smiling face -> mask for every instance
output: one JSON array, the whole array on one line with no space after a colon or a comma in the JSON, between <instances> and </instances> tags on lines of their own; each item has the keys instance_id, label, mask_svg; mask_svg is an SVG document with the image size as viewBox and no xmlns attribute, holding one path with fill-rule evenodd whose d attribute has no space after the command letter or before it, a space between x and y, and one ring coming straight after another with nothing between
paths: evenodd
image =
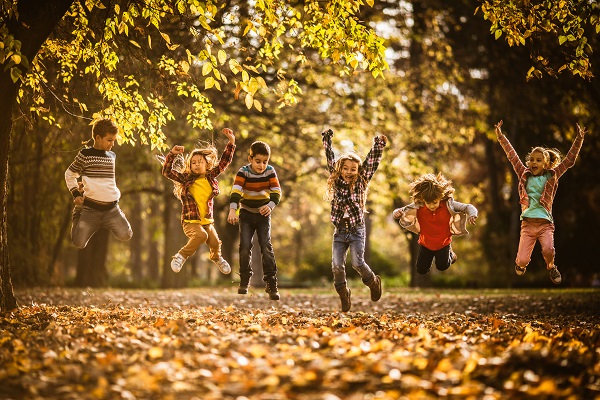
<instances>
[{"instance_id":1,"label":"smiling face","mask_svg":"<svg viewBox=\"0 0 600 400\"><path fill-rule=\"evenodd\" d=\"M534 176L539 176L544 172L547 167L547 163L543 153L539 151L535 151L531 153L527 162L527 165L531 171Z\"/></svg>"},{"instance_id":2,"label":"smiling face","mask_svg":"<svg viewBox=\"0 0 600 400\"><path fill-rule=\"evenodd\" d=\"M114 145L116 141L117 135L117 133L108 133L102 137L100 135L96 135L94 139L94 143L93 147L99 150L110 151Z\"/></svg>"},{"instance_id":3,"label":"smiling face","mask_svg":"<svg viewBox=\"0 0 600 400\"><path fill-rule=\"evenodd\" d=\"M359 171L359 163L350 159L346 159L343 163L340 170L340 176L348 183L352 183L355 181Z\"/></svg>"},{"instance_id":4,"label":"smiling face","mask_svg":"<svg viewBox=\"0 0 600 400\"><path fill-rule=\"evenodd\" d=\"M202 176L206 174L207 164L207 162L205 158L202 154L196 154L191 157L190 162L190 170L193 174L197 175Z\"/></svg>"}]
</instances>

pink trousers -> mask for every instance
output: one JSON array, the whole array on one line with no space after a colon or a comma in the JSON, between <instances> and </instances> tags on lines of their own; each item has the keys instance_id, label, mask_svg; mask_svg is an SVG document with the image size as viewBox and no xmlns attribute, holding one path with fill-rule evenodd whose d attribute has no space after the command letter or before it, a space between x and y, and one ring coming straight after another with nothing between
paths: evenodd
<instances>
[{"instance_id":1,"label":"pink trousers","mask_svg":"<svg viewBox=\"0 0 600 400\"><path fill-rule=\"evenodd\" d=\"M531 260L531 255L537 239L540 243L543 257L547 266L554 264L555 251L554 244L554 236L555 226L551 221L540 219L533 219L529 220L523 220L521 224L520 239L515 263L521 267L526 267Z\"/></svg>"}]
</instances>

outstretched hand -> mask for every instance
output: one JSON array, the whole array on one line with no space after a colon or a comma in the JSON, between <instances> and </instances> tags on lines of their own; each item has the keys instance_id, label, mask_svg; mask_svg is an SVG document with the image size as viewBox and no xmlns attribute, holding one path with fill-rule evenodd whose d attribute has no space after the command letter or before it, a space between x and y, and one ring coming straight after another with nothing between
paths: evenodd
<instances>
[{"instance_id":1,"label":"outstretched hand","mask_svg":"<svg viewBox=\"0 0 600 400\"><path fill-rule=\"evenodd\" d=\"M503 135L501 130L502 124L503 126L503 122L501 119L495 126L495 131L498 138L502 136Z\"/></svg>"},{"instance_id":2,"label":"outstretched hand","mask_svg":"<svg viewBox=\"0 0 600 400\"><path fill-rule=\"evenodd\" d=\"M235 138L234 134L232 130L228 128L224 128L222 131L223 134L228 137L230 143L235 144Z\"/></svg>"},{"instance_id":3,"label":"outstretched hand","mask_svg":"<svg viewBox=\"0 0 600 400\"><path fill-rule=\"evenodd\" d=\"M477 216L470 216L468 219L468 223L472 225L475 225L476 223Z\"/></svg>"},{"instance_id":4,"label":"outstretched hand","mask_svg":"<svg viewBox=\"0 0 600 400\"><path fill-rule=\"evenodd\" d=\"M578 123L576 124L578 131L578 136L582 137L583 138L587 132L586 128L584 126L582 129Z\"/></svg>"}]
</instances>

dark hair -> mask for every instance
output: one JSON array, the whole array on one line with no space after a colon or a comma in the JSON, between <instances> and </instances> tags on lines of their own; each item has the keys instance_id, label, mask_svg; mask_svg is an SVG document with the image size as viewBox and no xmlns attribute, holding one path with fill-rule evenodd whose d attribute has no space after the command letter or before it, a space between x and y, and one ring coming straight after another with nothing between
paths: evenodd
<instances>
[{"instance_id":1,"label":"dark hair","mask_svg":"<svg viewBox=\"0 0 600 400\"><path fill-rule=\"evenodd\" d=\"M249 157L253 157L257 155L261 155L270 156L271 153L269 145L264 142L260 141L256 141L251 144L249 151Z\"/></svg>"},{"instance_id":2,"label":"dark hair","mask_svg":"<svg viewBox=\"0 0 600 400\"><path fill-rule=\"evenodd\" d=\"M92 139L95 139L97 135L103 138L109 134L114 134L118 133L118 127L115 122L109 119L100 119L95 121L93 125L92 132Z\"/></svg>"}]
</instances>

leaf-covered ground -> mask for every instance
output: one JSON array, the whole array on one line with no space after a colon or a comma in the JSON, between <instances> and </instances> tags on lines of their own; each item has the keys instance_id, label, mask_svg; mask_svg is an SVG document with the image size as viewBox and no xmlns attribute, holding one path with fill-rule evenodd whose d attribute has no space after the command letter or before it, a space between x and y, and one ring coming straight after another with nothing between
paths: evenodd
<instances>
[{"instance_id":1,"label":"leaf-covered ground","mask_svg":"<svg viewBox=\"0 0 600 400\"><path fill-rule=\"evenodd\" d=\"M472 291L395 289L386 291L380 302L372 303L365 288L353 287L353 305L350 313L339 313L339 300L333 290L281 290L282 300L270 301L262 290L253 288L248 296L236 295L234 287L172 291L42 289L17 291L20 309L0 316L0 399L304 399L308 400L461 398L483 399L541 397L600 399L600 290L489 290Z\"/></svg>"}]
</instances>

